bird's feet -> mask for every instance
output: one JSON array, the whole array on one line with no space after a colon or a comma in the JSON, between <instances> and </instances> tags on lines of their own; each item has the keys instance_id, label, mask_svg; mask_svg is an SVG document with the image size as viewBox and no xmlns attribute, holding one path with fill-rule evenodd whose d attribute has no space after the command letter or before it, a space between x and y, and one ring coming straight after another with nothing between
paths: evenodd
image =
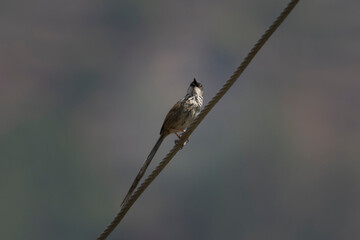
<instances>
[{"instance_id":1,"label":"bird's feet","mask_svg":"<svg viewBox=\"0 0 360 240\"><path fill-rule=\"evenodd\" d=\"M189 136L187 139L183 144L181 148L182 149L189 141ZM180 139L182 135L179 135L177 132L175 133L178 138ZM175 144L177 144L179 140L177 140L179 139L175 140ZM187 130L179 130L183 133Z\"/></svg>"}]
</instances>

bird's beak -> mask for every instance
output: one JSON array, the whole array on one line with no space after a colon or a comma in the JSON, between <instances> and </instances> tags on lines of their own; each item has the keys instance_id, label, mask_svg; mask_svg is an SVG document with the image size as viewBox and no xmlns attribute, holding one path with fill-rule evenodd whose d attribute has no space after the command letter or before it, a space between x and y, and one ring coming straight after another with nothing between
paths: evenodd
<instances>
[{"instance_id":1,"label":"bird's beak","mask_svg":"<svg viewBox=\"0 0 360 240\"><path fill-rule=\"evenodd\" d=\"M195 85L195 86L199 87L199 82L194 78L193 82Z\"/></svg>"}]
</instances>

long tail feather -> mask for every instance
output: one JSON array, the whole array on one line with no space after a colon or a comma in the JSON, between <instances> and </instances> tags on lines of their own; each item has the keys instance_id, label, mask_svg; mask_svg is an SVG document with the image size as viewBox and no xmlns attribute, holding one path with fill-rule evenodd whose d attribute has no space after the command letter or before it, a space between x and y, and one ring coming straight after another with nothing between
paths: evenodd
<instances>
[{"instance_id":1,"label":"long tail feather","mask_svg":"<svg viewBox=\"0 0 360 240\"><path fill-rule=\"evenodd\" d=\"M128 200L136 188L139 182L140 181L153 158L159 148L165 137L164 135L160 135L159 139L158 140L148 156L140 170L133 182L127 194L122 202L121 206L123 206Z\"/></svg>"}]
</instances>

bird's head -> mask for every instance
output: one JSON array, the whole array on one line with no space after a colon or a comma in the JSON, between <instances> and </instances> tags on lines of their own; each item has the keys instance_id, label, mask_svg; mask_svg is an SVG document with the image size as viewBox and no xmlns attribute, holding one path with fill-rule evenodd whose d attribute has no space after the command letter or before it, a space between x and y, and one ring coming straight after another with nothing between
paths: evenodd
<instances>
[{"instance_id":1,"label":"bird's head","mask_svg":"<svg viewBox=\"0 0 360 240\"><path fill-rule=\"evenodd\" d=\"M193 83L192 81L187 91L187 95L190 96L201 96L202 98L203 94L203 87L201 83L199 82L194 78Z\"/></svg>"}]
</instances>

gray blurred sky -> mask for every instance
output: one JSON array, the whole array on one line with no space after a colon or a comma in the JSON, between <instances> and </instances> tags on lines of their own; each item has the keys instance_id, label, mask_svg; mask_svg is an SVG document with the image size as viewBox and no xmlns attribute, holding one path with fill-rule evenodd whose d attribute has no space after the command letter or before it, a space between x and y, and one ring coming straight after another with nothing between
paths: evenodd
<instances>
[{"instance_id":1,"label":"gray blurred sky","mask_svg":"<svg viewBox=\"0 0 360 240\"><path fill-rule=\"evenodd\" d=\"M234 1L124 1L120 0L24 1L0 2L0 212L0 239L95 239L117 212L121 201L143 161L157 139L164 116L173 104L184 95L189 83L195 77L204 84L206 103L230 76L256 41L285 6L288 1ZM360 53L360 3L353 1L301 1L259 53L238 81L193 134L190 142L175 158L161 175L141 197L109 239L360 239L360 162L360 83L359 79ZM156 164L172 146L175 137L167 138L154 160Z\"/></svg>"}]
</instances>

